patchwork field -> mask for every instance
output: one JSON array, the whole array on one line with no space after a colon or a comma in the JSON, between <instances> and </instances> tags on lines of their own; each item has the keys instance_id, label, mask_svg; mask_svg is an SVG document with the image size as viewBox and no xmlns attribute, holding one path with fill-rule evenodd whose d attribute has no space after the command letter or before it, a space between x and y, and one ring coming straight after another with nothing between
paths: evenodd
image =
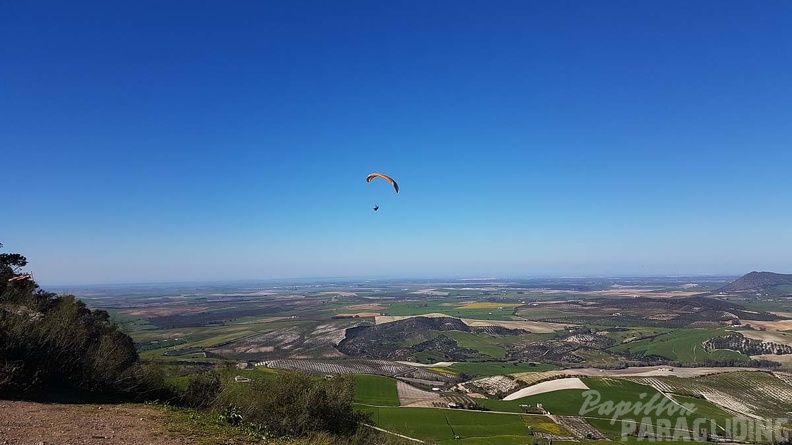
<instances>
[{"instance_id":1,"label":"patchwork field","mask_svg":"<svg viewBox=\"0 0 792 445\"><path fill-rule=\"evenodd\" d=\"M593 404L585 389L598 390L602 400L635 403L651 399L666 400L666 405L679 407L676 415L685 417L685 424L692 424L693 418L707 418L720 430L733 415L709 400L678 394L665 395L651 386L619 378L592 378L555 380L544 383L565 387L573 380L575 389L544 388L541 392L513 400L474 399L480 404L496 412L463 411L437 408L446 405L449 399L436 392L420 390L404 383L380 377L359 376L363 389L356 393L356 400L376 401L382 391L377 385L387 388L388 395L380 399L384 402L380 407L364 407L371 413L379 426L388 430L434 443L449 443L453 440L465 443L523 443L530 434L569 440L574 438L589 441L608 438L621 443L622 423L636 417L628 413L618 415L602 411ZM552 413L549 417L523 414L527 406L538 406ZM393 390L397 387L401 405L422 406L426 408L395 408ZM501 412L512 412L515 419L523 418L523 424L504 416ZM670 377L682 381L691 381L700 379ZM736 373L730 381L744 379ZM465 427L464 423L475 423L476 427ZM662 417L649 416L657 423ZM545 384L534 385L536 391ZM751 373L748 380L755 380ZM721 378L716 375L708 378Z\"/></svg>"},{"instance_id":2,"label":"patchwork field","mask_svg":"<svg viewBox=\"0 0 792 445\"><path fill-rule=\"evenodd\" d=\"M749 361L752 357L792 364L792 355L745 355L719 344L706 351L705 341L735 331L751 339L790 344L792 320L782 319L792 313L792 302L776 295L763 300L753 296L709 294L730 280L664 277L657 279L569 279L466 282L374 282L335 284L282 283L235 288L203 286L174 289L165 295L160 288L137 290L129 294L95 293L97 300L132 334L142 358L171 364L226 367L232 364L260 365L251 370L233 371L223 378L270 378L281 369L296 369L321 375L356 374L355 402L360 409L373 413L375 423L385 429L432 443L494 444L559 443L574 439L586 444L618 443L625 415L613 416L595 410L581 413L587 389L599 391L603 400L635 402L657 396L675 406L686 405L720 425L735 411L756 417L785 416L792 412L789 376L780 368ZM245 383L236 383L235 389L245 391ZM462 384L472 392L453 390ZM545 410L551 415L528 415ZM449 320L420 321L424 317ZM489 409L484 411L448 407Z\"/></svg>"},{"instance_id":3,"label":"patchwork field","mask_svg":"<svg viewBox=\"0 0 792 445\"><path fill-rule=\"evenodd\" d=\"M510 329L524 329L533 333L552 333L564 329L570 325L556 323L540 322L524 320L517 320L503 319L499 320L462 318L464 317L455 317L460 319L469 326L474 327L498 326ZM439 318L451 316L449 314L441 313L427 313L425 314L398 316L381 316L375 317L375 324L382 324L413 318L418 316Z\"/></svg>"},{"instance_id":4,"label":"patchwork field","mask_svg":"<svg viewBox=\"0 0 792 445\"><path fill-rule=\"evenodd\" d=\"M675 394L692 397L702 397L730 412L756 418L763 418L782 417L788 413L792 412L792 386L787 380L768 372L752 371L715 374L695 378L683 379L676 377L658 377L639 379L635 381L646 384L666 393Z\"/></svg>"}]
</instances>

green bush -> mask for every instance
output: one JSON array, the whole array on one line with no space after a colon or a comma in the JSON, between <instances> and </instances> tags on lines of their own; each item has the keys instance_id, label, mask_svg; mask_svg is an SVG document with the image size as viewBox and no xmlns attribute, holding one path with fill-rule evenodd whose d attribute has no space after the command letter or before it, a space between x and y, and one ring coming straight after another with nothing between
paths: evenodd
<instances>
[{"instance_id":1,"label":"green bush","mask_svg":"<svg viewBox=\"0 0 792 445\"><path fill-rule=\"evenodd\" d=\"M200 373L192 377L188 383L187 387L184 392L183 399L188 406L199 409L208 408L214 405L219 394L220 394L222 387L219 374L213 370L208 370Z\"/></svg>"},{"instance_id":2,"label":"green bush","mask_svg":"<svg viewBox=\"0 0 792 445\"><path fill-rule=\"evenodd\" d=\"M105 310L89 310L84 303L72 295L59 296L39 289L32 279L8 282L28 260L18 254L0 254L0 390L6 393L20 395L56 390L61 391L73 389L98 393L138 396L145 394L165 395L161 375L141 365L132 339L114 324Z\"/></svg>"},{"instance_id":3,"label":"green bush","mask_svg":"<svg viewBox=\"0 0 792 445\"><path fill-rule=\"evenodd\" d=\"M337 376L330 379L297 371L284 371L279 373L272 379L250 382L245 392L235 391L235 387L226 387L217 399L215 409L220 410L231 405L235 406L247 425L254 425L261 428L271 437L310 437L319 433L325 433L335 436L351 437L358 432L359 424L368 420L367 416L355 410L353 404L354 380L353 376Z\"/></svg>"}]
</instances>

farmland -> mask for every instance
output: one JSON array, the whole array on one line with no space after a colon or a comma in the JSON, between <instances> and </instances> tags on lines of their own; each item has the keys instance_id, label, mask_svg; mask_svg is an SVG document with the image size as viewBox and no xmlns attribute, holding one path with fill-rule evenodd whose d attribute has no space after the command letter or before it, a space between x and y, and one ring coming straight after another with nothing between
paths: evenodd
<instances>
[{"instance_id":1,"label":"farmland","mask_svg":"<svg viewBox=\"0 0 792 445\"><path fill-rule=\"evenodd\" d=\"M692 379L682 379L674 377L660 377L637 380L654 387L664 392L691 397L702 397L716 404L733 413L738 413L757 418L768 417L792 411L792 386L784 376L779 376L766 372L736 372L704 376Z\"/></svg>"},{"instance_id":2,"label":"farmland","mask_svg":"<svg viewBox=\"0 0 792 445\"><path fill-rule=\"evenodd\" d=\"M571 437L571 433L563 429L544 416L530 416L483 412L475 412L445 409L381 407L370 410L378 426L402 434L439 444L453 443L474 444L500 444L504 445L523 444L530 439L529 432L534 431Z\"/></svg>"},{"instance_id":3,"label":"farmland","mask_svg":"<svg viewBox=\"0 0 792 445\"><path fill-rule=\"evenodd\" d=\"M485 376L517 373L522 372L537 372L550 370L556 368L553 365L543 364L515 362L459 362L445 368L456 373L465 374L471 376Z\"/></svg>"},{"instance_id":4,"label":"farmland","mask_svg":"<svg viewBox=\"0 0 792 445\"><path fill-rule=\"evenodd\" d=\"M620 432L620 422L633 416L619 416L613 417L596 409L592 412L589 407L587 412L585 390L569 389L524 398L509 402L489 399L477 399L478 402L493 411L520 414L525 412L522 406L542 404L546 410L555 415L573 417L583 416L584 422L594 426L604 433L612 435ZM425 439L446 440L451 430L431 433L424 429L426 423L439 422L454 426L452 415L458 417L459 411L429 409L423 410L398 412L391 409L380 408L370 411L378 416L380 426L408 435ZM628 380L607 378L584 378L586 385L611 400L635 403L652 399L663 400L664 396L649 386L637 384ZM695 412L696 416L712 419L717 425L723 425L730 414L707 400L676 395L673 403L681 404L692 407L692 412L684 415L689 416ZM497 419L497 413L477 412L465 412L464 417L471 422L489 422L493 419ZM558 425L551 429L546 419L534 425L544 424L543 429L547 433L559 435L573 435L575 434ZM576 425L584 431L588 431L580 420L564 419L570 425ZM527 416L533 420L542 419L542 416ZM502 438L503 443L510 443L508 438Z\"/></svg>"},{"instance_id":5,"label":"farmland","mask_svg":"<svg viewBox=\"0 0 792 445\"><path fill-rule=\"evenodd\" d=\"M487 320L511 320L515 308L515 304L501 305L497 303L485 303L459 304L450 299L431 302L412 302L394 303L389 305L382 311L382 315L387 316L400 316L432 314L436 313L454 317Z\"/></svg>"},{"instance_id":6,"label":"farmland","mask_svg":"<svg viewBox=\"0 0 792 445\"><path fill-rule=\"evenodd\" d=\"M241 363L253 369L223 372L223 378L270 378L282 370L294 369L326 376L354 374L356 408L371 413L373 421L381 428L432 443L517 444L552 438L559 443L573 438L592 444L605 437L620 442L625 415L614 417L593 410L582 414L585 388L563 389L563 377L574 377L609 400L636 403L655 396L675 405L687 405L719 426L737 411L759 418L784 415L791 410L792 387L783 367L767 362L757 362L735 350L706 348L710 339L738 332L754 341L790 344L790 335L773 329L787 327L790 305L776 297L747 300L742 296L697 294L721 287L727 280L689 284L693 279L661 279L512 281L473 283L434 282L263 283L90 290L89 304L109 311L131 334L143 359L162 361L176 367L190 365L222 367ZM524 388L532 395L509 401L502 397ZM171 380L174 385L184 385L186 372ZM529 388L544 381L549 389ZM245 391L246 385L237 383L234 390Z\"/></svg>"},{"instance_id":7,"label":"farmland","mask_svg":"<svg viewBox=\"0 0 792 445\"><path fill-rule=\"evenodd\" d=\"M609 349L609 351L639 353L645 355L665 357L674 361L696 363L717 359L749 360L747 356L735 351L719 350L709 352L704 349L702 342L726 332L726 328L718 329L678 329L672 330L660 329L656 330L657 334L651 334L645 338L627 342L623 340L622 343ZM636 339L646 331L632 332L627 331Z\"/></svg>"},{"instance_id":8,"label":"farmland","mask_svg":"<svg viewBox=\"0 0 792 445\"><path fill-rule=\"evenodd\" d=\"M399 406L399 400L396 385L396 380L384 376L365 374L359 374L355 376L356 380L354 401L357 403L368 405L385 406Z\"/></svg>"}]
</instances>

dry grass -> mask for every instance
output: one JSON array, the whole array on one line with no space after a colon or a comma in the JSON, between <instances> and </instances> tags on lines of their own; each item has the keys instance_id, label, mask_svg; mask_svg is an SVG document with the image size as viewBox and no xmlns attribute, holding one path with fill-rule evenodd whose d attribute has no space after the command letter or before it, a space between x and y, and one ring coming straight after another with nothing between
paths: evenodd
<instances>
[{"instance_id":1,"label":"dry grass","mask_svg":"<svg viewBox=\"0 0 792 445\"><path fill-rule=\"evenodd\" d=\"M412 386L398 379L397 384L397 388L399 400L401 406L414 406L433 407L433 403L443 401L438 391L436 392L425 391Z\"/></svg>"},{"instance_id":2,"label":"dry grass","mask_svg":"<svg viewBox=\"0 0 792 445\"><path fill-rule=\"evenodd\" d=\"M757 355L751 356L752 359L761 360L768 360L781 363L788 366L792 364L792 354L785 355L765 354L763 355Z\"/></svg>"},{"instance_id":3,"label":"dry grass","mask_svg":"<svg viewBox=\"0 0 792 445\"><path fill-rule=\"evenodd\" d=\"M746 320L743 322L747 325L749 324L753 327L757 327L764 328L768 330L777 331L787 331L792 330L792 320L765 321L757 320Z\"/></svg>"},{"instance_id":4,"label":"dry grass","mask_svg":"<svg viewBox=\"0 0 792 445\"><path fill-rule=\"evenodd\" d=\"M788 334L776 331L764 331L743 330L739 331L735 331L740 333L745 337L762 341L771 342L788 345L792 345L792 334Z\"/></svg>"}]
</instances>

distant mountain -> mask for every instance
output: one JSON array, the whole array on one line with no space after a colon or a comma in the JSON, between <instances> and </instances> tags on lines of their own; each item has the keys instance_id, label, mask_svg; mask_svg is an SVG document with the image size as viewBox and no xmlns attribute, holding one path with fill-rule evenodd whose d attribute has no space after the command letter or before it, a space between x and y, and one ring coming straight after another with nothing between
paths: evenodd
<instances>
[{"instance_id":1,"label":"distant mountain","mask_svg":"<svg viewBox=\"0 0 792 445\"><path fill-rule=\"evenodd\" d=\"M716 292L738 292L757 291L780 285L792 285L792 274L781 274L769 272L761 272L753 271L741 277L735 281L721 288L716 290Z\"/></svg>"}]
</instances>

